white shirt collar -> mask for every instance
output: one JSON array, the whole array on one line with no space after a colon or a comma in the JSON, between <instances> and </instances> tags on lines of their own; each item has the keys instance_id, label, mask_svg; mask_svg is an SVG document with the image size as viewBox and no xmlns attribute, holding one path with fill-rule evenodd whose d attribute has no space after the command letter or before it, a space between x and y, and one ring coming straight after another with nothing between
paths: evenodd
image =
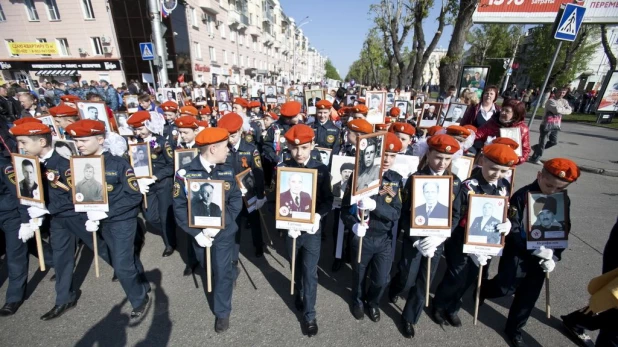
<instances>
[{"instance_id":1,"label":"white shirt collar","mask_svg":"<svg viewBox=\"0 0 618 347\"><path fill-rule=\"evenodd\" d=\"M54 149L51 149L46 155L40 158L40 162L41 160L44 164L45 162L45 161L49 159L53 155L54 151Z\"/></svg>"},{"instance_id":2,"label":"white shirt collar","mask_svg":"<svg viewBox=\"0 0 618 347\"><path fill-rule=\"evenodd\" d=\"M195 143L195 140L191 141L193 142L187 143L186 142L186 147L188 148L192 148Z\"/></svg>"},{"instance_id":3,"label":"white shirt collar","mask_svg":"<svg viewBox=\"0 0 618 347\"><path fill-rule=\"evenodd\" d=\"M444 173L444 171L438 172L435 171L430 168L429 169L432 174L432 175L437 176L442 176Z\"/></svg>"},{"instance_id":4,"label":"white shirt collar","mask_svg":"<svg viewBox=\"0 0 618 347\"><path fill-rule=\"evenodd\" d=\"M239 140L236 144L235 146L234 144L234 148L237 152L239 150L240 144L242 140Z\"/></svg>"},{"instance_id":5,"label":"white shirt collar","mask_svg":"<svg viewBox=\"0 0 618 347\"><path fill-rule=\"evenodd\" d=\"M209 173L212 171L211 166L215 164L213 164L208 161L200 155L200 157L199 155L200 161L205 170Z\"/></svg>"}]
</instances>

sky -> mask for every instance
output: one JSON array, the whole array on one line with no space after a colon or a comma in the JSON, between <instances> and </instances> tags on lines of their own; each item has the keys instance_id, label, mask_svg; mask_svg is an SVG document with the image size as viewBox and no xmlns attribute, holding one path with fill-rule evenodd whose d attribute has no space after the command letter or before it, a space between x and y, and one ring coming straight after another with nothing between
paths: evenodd
<instances>
[{"instance_id":1,"label":"sky","mask_svg":"<svg viewBox=\"0 0 618 347\"><path fill-rule=\"evenodd\" d=\"M310 45L314 47L323 55L327 56L338 70L341 78L345 78L351 64L359 58L361 48L368 32L374 25L369 9L372 3L378 3L380 0L280 0L280 4L285 14L293 18L297 24L308 15L310 22L302 26L301 30L309 39ZM424 22L424 29L428 45L437 28L437 19L440 8L435 5L429 16ZM437 47L447 48L452 34L452 26L446 26ZM407 45L411 46L412 38L412 31L406 39Z\"/></svg>"}]
</instances>

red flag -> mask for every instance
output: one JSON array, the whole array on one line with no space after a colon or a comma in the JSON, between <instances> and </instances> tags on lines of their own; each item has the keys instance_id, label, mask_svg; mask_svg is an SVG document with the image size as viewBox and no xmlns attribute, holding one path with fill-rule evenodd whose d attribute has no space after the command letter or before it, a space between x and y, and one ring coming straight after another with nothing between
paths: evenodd
<instances>
[{"instance_id":1,"label":"red flag","mask_svg":"<svg viewBox=\"0 0 618 347\"><path fill-rule=\"evenodd\" d=\"M178 80L179 83L181 83L185 81L184 77L184 73L180 75L177 80Z\"/></svg>"}]
</instances>

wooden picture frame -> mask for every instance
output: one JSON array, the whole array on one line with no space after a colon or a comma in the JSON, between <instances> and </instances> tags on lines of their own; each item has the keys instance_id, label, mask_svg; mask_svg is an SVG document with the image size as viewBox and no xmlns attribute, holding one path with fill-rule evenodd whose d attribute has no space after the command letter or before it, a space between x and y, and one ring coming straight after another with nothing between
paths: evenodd
<instances>
[{"instance_id":1,"label":"wooden picture frame","mask_svg":"<svg viewBox=\"0 0 618 347\"><path fill-rule=\"evenodd\" d=\"M410 232L410 236L431 236L450 237L452 224L453 182L453 176L449 175L443 176L413 175L411 185L412 196Z\"/></svg>"},{"instance_id":2,"label":"wooden picture frame","mask_svg":"<svg viewBox=\"0 0 618 347\"><path fill-rule=\"evenodd\" d=\"M355 94L349 94L347 95L346 96L346 106L355 106L358 99L358 96Z\"/></svg>"},{"instance_id":3,"label":"wooden picture frame","mask_svg":"<svg viewBox=\"0 0 618 347\"><path fill-rule=\"evenodd\" d=\"M255 178L251 169L249 168L235 176L236 181L242 193L243 199L245 206L249 212L253 212L256 208L256 203L258 199L254 191L255 185Z\"/></svg>"},{"instance_id":4,"label":"wooden picture frame","mask_svg":"<svg viewBox=\"0 0 618 347\"><path fill-rule=\"evenodd\" d=\"M323 164L328 167L330 162L330 158L332 157L332 149L328 148L320 147L315 147L315 148L320 154L320 158L317 159ZM323 156L323 154L326 154L326 157Z\"/></svg>"},{"instance_id":5,"label":"wooden picture frame","mask_svg":"<svg viewBox=\"0 0 618 347\"><path fill-rule=\"evenodd\" d=\"M230 184L222 180L196 179L188 179L187 182L188 215L189 227L194 228L206 228L223 229L225 226L225 184ZM209 185L212 189L208 189Z\"/></svg>"},{"instance_id":6,"label":"wooden picture frame","mask_svg":"<svg viewBox=\"0 0 618 347\"><path fill-rule=\"evenodd\" d=\"M136 178L150 178L153 174L150 147L149 143L136 143L134 144L130 144L128 153L130 161L130 163L133 168Z\"/></svg>"},{"instance_id":7,"label":"wooden picture frame","mask_svg":"<svg viewBox=\"0 0 618 347\"><path fill-rule=\"evenodd\" d=\"M137 112L139 109L139 99L138 95L134 95L128 94L123 96L123 102L127 111L129 114Z\"/></svg>"},{"instance_id":8,"label":"wooden picture frame","mask_svg":"<svg viewBox=\"0 0 618 347\"><path fill-rule=\"evenodd\" d=\"M229 103L233 101L230 98L229 91L226 89L216 89L215 92L216 101L222 103Z\"/></svg>"},{"instance_id":9,"label":"wooden picture frame","mask_svg":"<svg viewBox=\"0 0 618 347\"><path fill-rule=\"evenodd\" d=\"M507 218L508 197L471 194L469 197L468 209L464 244L470 246L477 246L495 248L504 248L505 236L496 230L496 226L505 222Z\"/></svg>"},{"instance_id":10,"label":"wooden picture frame","mask_svg":"<svg viewBox=\"0 0 618 347\"><path fill-rule=\"evenodd\" d=\"M511 167L509 170L509 171L504 178L505 179L509 182L510 186L510 193L511 197L514 193L515 191L515 179L516 169L515 167Z\"/></svg>"},{"instance_id":11,"label":"wooden picture frame","mask_svg":"<svg viewBox=\"0 0 618 347\"><path fill-rule=\"evenodd\" d=\"M341 207L342 199L346 189L346 186L353 183L353 174L355 166L355 157L337 155L333 155L330 160L331 164L330 168L331 186L334 197L333 207L337 208Z\"/></svg>"},{"instance_id":12,"label":"wooden picture frame","mask_svg":"<svg viewBox=\"0 0 618 347\"><path fill-rule=\"evenodd\" d=\"M471 176L472 172L474 168L475 157L461 156L452 161L449 167L449 172L454 175L458 177L462 182Z\"/></svg>"},{"instance_id":13,"label":"wooden picture frame","mask_svg":"<svg viewBox=\"0 0 618 347\"><path fill-rule=\"evenodd\" d=\"M443 105L442 103L434 102L425 102L419 115L417 121L418 127L425 129L437 125L440 120L440 112ZM433 111L431 110L433 106Z\"/></svg>"},{"instance_id":14,"label":"wooden picture frame","mask_svg":"<svg viewBox=\"0 0 618 347\"><path fill-rule=\"evenodd\" d=\"M53 141L53 147L56 152L65 159L70 160L70 157L80 155L76 145L75 141L69 140L62 140L58 139Z\"/></svg>"},{"instance_id":15,"label":"wooden picture frame","mask_svg":"<svg viewBox=\"0 0 618 347\"><path fill-rule=\"evenodd\" d=\"M382 167L384 152L384 142L386 138L386 132L382 131L369 134L359 135L357 138L355 167L353 177L353 184L351 188L351 194L354 198L352 203L354 203L363 196L376 194L382 182ZM370 159L372 161L371 166L367 166ZM373 146L373 151L370 150Z\"/></svg>"},{"instance_id":16,"label":"wooden picture frame","mask_svg":"<svg viewBox=\"0 0 618 347\"><path fill-rule=\"evenodd\" d=\"M206 105L207 101L207 88L203 88L199 87L201 88L194 88L191 90L191 94L192 100L193 101L195 105L200 106Z\"/></svg>"},{"instance_id":17,"label":"wooden picture frame","mask_svg":"<svg viewBox=\"0 0 618 347\"><path fill-rule=\"evenodd\" d=\"M304 95L304 102L306 109L306 114L315 114L317 110L316 105L318 101L324 100L324 89L311 89L309 90L305 90Z\"/></svg>"},{"instance_id":18,"label":"wooden picture frame","mask_svg":"<svg viewBox=\"0 0 618 347\"><path fill-rule=\"evenodd\" d=\"M383 124L386 112L388 111L386 105L386 91L367 91L366 94L365 103L368 109L368 112L366 118L367 121L372 124Z\"/></svg>"},{"instance_id":19,"label":"wooden picture frame","mask_svg":"<svg viewBox=\"0 0 618 347\"><path fill-rule=\"evenodd\" d=\"M115 112L114 115L116 122L118 133L119 135L124 136L134 136L135 134L133 128L129 126L127 121L131 114L122 112Z\"/></svg>"},{"instance_id":20,"label":"wooden picture frame","mask_svg":"<svg viewBox=\"0 0 618 347\"><path fill-rule=\"evenodd\" d=\"M80 119L84 119L97 120L103 122L105 125L106 132L112 132L113 130L109 121L106 108L105 107L105 102L89 102L77 101L77 107Z\"/></svg>"},{"instance_id":21,"label":"wooden picture frame","mask_svg":"<svg viewBox=\"0 0 618 347\"><path fill-rule=\"evenodd\" d=\"M300 223L312 225L315 216L317 192L317 170L313 169L284 167L278 167L277 172L276 201L275 218L278 221L282 221ZM276 228L280 228L279 223Z\"/></svg>"},{"instance_id":22,"label":"wooden picture frame","mask_svg":"<svg viewBox=\"0 0 618 347\"><path fill-rule=\"evenodd\" d=\"M522 146L522 140L521 129L518 127L511 127L509 128L500 128L500 137L502 137L509 138L513 140L519 145L517 149L515 149L515 152L519 158L523 155Z\"/></svg>"},{"instance_id":23,"label":"wooden picture frame","mask_svg":"<svg viewBox=\"0 0 618 347\"><path fill-rule=\"evenodd\" d=\"M405 118L405 117L407 113L409 104L408 101L404 100L396 100L394 106L399 108L401 112L399 117L397 118Z\"/></svg>"},{"instance_id":24,"label":"wooden picture frame","mask_svg":"<svg viewBox=\"0 0 618 347\"><path fill-rule=\"evenodd\" d=\"M542 194L541 192L528 192L526 213L527 249L537 249L544 245L547 248L567 248L570 222L570 216L567 208L568 194L566 190L561 192L549 195Z\"/></svg>"},{"instance_id":25,"label":"wooden picture frame","mask_svg":"<svg viewBox=\"0 0 618 347\"><path fill-rule=\"evenodd\" d=\"M45 208L44 189L41 170L42 168L38 157L34 156L18 154L11 154L14 173L8 173L8 177L11 182L15 184L17 195L17 197L22 205L33 206Z\"/></svg>"},{"instance_id":26,"label":"wooden picture frame","mask_svg":"<svg viewBox=\"0 0 618 347\"><path fill-rule=\"evenodd\" d=\"M174 167L175 171L177 171L182 168L185 164L183 162L185 158L190 157L192 162L192 160L198 155L198 148L194 148L182 149L178 149L174 150Z\"/></svg>"},{"instance_id":27,"label":"wooden picture frame","mask_svg":"<svg viewBox=\"0 0 618 347\"><path fill-rule=\"evenodd\" d=\"M108 212L109 208L108 203L108 186L106 182L104 159L103 155L94 155L90 156L75 156L70 158L70 170L71 168L73 186L72 197L76 212L99 211Z\"/></svg>"},{"instance_id":28,"label":"wooden picture frame","mask_svg":"<svg viewBox=\"0 0 618 347\"><path fill-rule=\"evenodd\" d=\"M54 120L53 116L49 115L48 115L36 117L38 119L45 125L49 127L52 134L52 139L62 139L62 137L58 127L55 121Z\"/></svg>"}]
</instances>

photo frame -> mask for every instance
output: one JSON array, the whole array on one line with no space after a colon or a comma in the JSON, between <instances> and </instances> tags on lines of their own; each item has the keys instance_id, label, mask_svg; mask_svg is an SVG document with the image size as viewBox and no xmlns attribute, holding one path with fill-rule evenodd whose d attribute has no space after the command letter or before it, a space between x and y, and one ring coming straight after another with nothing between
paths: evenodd
<instances>
[{"instance_id":1,"label":"photo frame","mask_svg":"<svg viewBox=\"0 0 618 347\"><path fill-rule=\"evenodd\" d=\"M254 191L256 181L252 171L250 168L249 168L235 176L238 185L242 193L244 203L249 213L254 211L256 208L257 196Z\"/></svg>"},{"instance_id":2,"label":"photo frame","mask_svg":"<svg viewBox=\"0 0 618 347\"><path fill-rule=\"evenodd\" d=\"M87 102L77 101L77 108L79 113L80 119L84 119L97 120L103 122L105 125L106 132L111 132L112 130L108 118L107 112L105 106L105 102Z\"/></svg>"},{"instance_id":3,"label":"photo frame","mask_svg":"<svg viewBox=\"0 0 618 347\"><path fill-rule=\"evenodd\" d=\"M390 169L400 174L402 177L404 185L409 177L414 173L418 171L419 161L420 163L420 157L411 155L397 154L395 161L392 165Z\"/></svg>"},{"instance_id":4,"label":"photo frame","mask_svg":"<svg viewBox=\"0 0 618 347\"><path fill-rule=\"evenodd\" d=\"M192 161L198 154L198 148L194 148L182 149L179 148L174 151L174 165L175 171L177 171Z\"/></svg>"},{"instance_id":5,"label":"photo frame","mask_svg":"<svg viewBox=\"0 0 618 347\"><path fill-rule=\"evenodd\" d=\"M304 96L305 100L304 99L307 112L307 114L315 114L317 109L316 110L316 105L318 101L320 101L324 99L324 90L322 89L314 89L310 90L305 90Z\"/></svg>"},{"instance_id":6,"label":"photo frame","mask_svg":"<svg viewBox=\"0 0 618 347\"><path fill-rule=\"evenodd\" d=\"M477 93L477 97L481 100L482 94L487 85L487 82L490 70L490 66L463 66L461 72L459 80L459 87L457 95L458 98L462 96L462 92L466 89Z\"/></svg>"},{"instance_id":7,"label":"photo frame","mask_svg":"<svg viewBox=\"0 0 618 347\"><path fill-rule=\"evenodd\" d=\"M229 95L229 91L226 89L216 89L215 92L216 101L222 103L229 103L231 100Z\"/></svg>"},{"instance_id":8,"label":"photo frame","mask_svg":"<svg viewBox=\"0 0 618 347\"><path fill-rule=\"evenodd\" d=\"M20 204L30 206L45 208L44 191L40 162L38 157L34 156L18 154L11 154L14 173L8 173L9 179L11 182L15 183L17 194ZM13 177L11 180L11 174Z\"/></svg>"},{"instance_id":9,"label":"photo frame","mask_svg":"<svg viewBox=\"0 0 618 347\"><path fill-rule=\"evenodd\" d=\"M119 135L124 136L134 136L135 134L133 128L128 125L128 119L130 115L128 113L118 112L114 114L116 122L118 133Z\"/></svg>"},{"instance_id":10,"label":"photo frame","mask_svg":"<svg viewBox=\"0 0 618 347\"><path fill-rule=\"evenodd\" d=\"M443 105L442 103L432 102L425 102L419 115L417 123L420 128L429 128L438 124L438 122L440 119L440 112Z\"/></svg>"},{"instance_id":11,"label":"photo frame","mask_svg":"<svg viewBox=\"0 0 618 347\"><path fill-rule=\"evenodd\" d=\"M221 112L231 112L232 110L232 105L231 103L219 102L221 103L217 103L218 107L218 111Z\"/></svg>"},{"instance_id":12,"label":"photo frame","mask_svg":"<svg viewBox=\"0 0 618 347\"><path fill-rule=\"evenodd\" d=\"M509 138L513 140L519 145L515 152L519 158L523 155L522 148L521 129L518 127L512 127L510 128L500 128L500 137L504 137Z\"/></svg>"},{"instance_id":13,"label":"photo frame","mask_svg":"<svg viewBox=\"0 0 618 347\"><path fill-rule=\"evenodd\" d=\"M282 229L296 228L300 230L310 230L312 227L316 208L317 174L317 169L312 169L285 167L278 167L277 172L276 201L275 217L276 221L276 227Z\"/></svg>"},{"instance_id":14,"label":"photo frame","mask_svg":"<svg viewBox=\"0 0 618 347\"><path fill-rule=\"evenodd\" d=\"M334 197L333 208L340 208L343 196L347 186L348 185L353 183L353 177L355 157L338 155L333 155L330 161L331 161L331 186Z\"/></svg>"},{"instance_id":15,"label":"photo frame","mask_svg":"<svg viewBox=\"0 0 618 347\"><path fill-rule=\"evenodd\" d=\"M366 119L369 123L374 124L383 124L386 110L386 91L367 91L365 100L368 111Z\"/></svg>"},{"instance_id":16,"label":"photo frame","mask_svg":"<svg viewBox=\"0 0 618 347\"><path fill-rule=\"evenodd\" d=\"M320 153L320 157L318 158L321 163L327 166L329 166L331 156L332 152L332 149L321 147L315 147L316 150Z\"/></svg>"},{"instance_id":17,"label":"photo frame","mask_svg":"<svg viewBox=\"0 0 618 347\"><path fill-rule=\"evenodd\" d=\"M75 141L69 140L63 140L57 139L59 140L53 140L52 143L54 149L59 155L68 160L70 160L71 156L75 156L79 155L79 153Z\"/></svg>"},{"instance_id":18,"label":"photo frame","mask_svg":"<svg viewBox=\"0 0 618 347\"><path fill-rule=\"evenodd\" d=\"M568 199L567 191L563 191L558 193L547 195L537 192L528 192L528 199L526 215L527 241L527 249L537 249L544 245L547 248L568 248L568 225L570 225L570 217L566 208Z\"/></svg>"},{"instance_id":19,"label":"photo frame","mask_svg":"<svg viewBox=\"0 0 618 347\"><path fill-rule=\"evenodd\" d=\"M275 102L279 105L281 105L285 103L286 102L286 98L285 95L277 95L277 99L276 97L277 102Z\"/></svg>"},{"instance_id":20,"label":"photo frame","mask_svg":"<svg viewBox=\"0 0 618 347\"><path fill-rule=\"evenodd\" d=\"M268 103L272 104L273 103L277 103L277 92L276 85L266 85L265 88L264 94L265 98L265 102Z\"/></svg>"},{"instance_id":21,"label":"photo frame","mask_svg":"<svg viewBox=\"0 0 618 347\"><path fill-rule=\"evenodd\" d=\"M224 186L229 183L222 180L196 179L187 179L188 203L188 213L189 227L194 228L206 228L223 229L225 226L225 199Z\"/></svg>"},{"instance_id":22,"label":"photo frame","mask_svg":"<svg viewBox=\"0 0 618 347\"><path fill-rule=\"evenodd\" d=\"M405 118L406 113L407 115L408 105L409 105L407 101L403 100L396 100L394 106L399 108L401 112L399 118Z\"/></svg>"},{"instance_id":23,"label":"photo frame","mask_svg":"<svg viewBox=\"0 0 618 347\"><path fill-rule=\"evenodd\" d=\"M468 105L461 103L449 103L448 110L442 122L442 127L447 127L451 125L459 125L468 108Z\"/></svg>"},{"instance_id":24,"label":"photo frame","mask_svg":"<svg viewBox=\"0 0 618 347\"><path fill-rule=\"evenodd\" d=\"M510 186L511 197L514 194L515 190L515 177L516 169L517 168L513 167L511 168L510 168L505 177L505 179L509 182Z\"/></svg>"},{"instance_id":25,"label":"photo frame","mask_svg":"<svg viewBox=\"0 0 618 347\"><path fill-rule=\"evenodd\" d=\"M182 89L180 88L159 88L158 91L157 99L159 99L159 102L163 103L167 101L172 101L176 103L180 106L181 103L183 103L182 96ZM179 100L178 98L178 94L180 94L181 98Z\"/></svg>"},{"instance_id":26,"label":"photo frame","mask_svg":"<svg viewBox=\"0 0 618 347\"><path fill-rule=\"evenodd\" d=\"M153 173L152 167L150 147L149 143L136 143L134 144L130 144L128 153L129 155L130 163L133 168L136 178L148 178L152 177Z\"/></svg>"},{"instance_id":27,"label":"photo frame","mask_svg":"<svg viewBox=\"0 0 618 347\"><path fill-rule=\"evenodd\" d=\"M346 96L346 106L355 106L358 98L359 97L355 94L349 94L347 95Z\"/></svg>"},{"instance_id":28,"label":"photo frame","mask_svg":"<svg viewBox=\"0 0 618 347\"><path fill-rule=\"evenodd\" d=\"M207 92L206 88L193 88L191 93L192 99L195 104L196 105L201 106L206 105L207 99Z\"/></svg>"},{"instance_id":29,"label":"photo frame","mask_svg":"<svg viewBox=\"0 0 618 347\"><path fill-rule=\"evenodd\" d=\"M125 106L128 113L134 113L138 111L139 109L139 100L137 95L124 95L123 98L123 102Z\"/></svg>"},{"instance_id":30,"label":"photo frame","mask_svg":"<svg viewBox=\"0 0 618 347\"><path fill-rule=\"evenodd\" d=\"M458 177L462 182L471 176L474 165L475 157L461 156L452 161L449 170L452 174Z\"/></svg>"},{"instance_id":31,"label":"photo frame","mask_svg":"<svg viewBox=\"0 0 618 347\"><path fill-rule=\"evenodd\" d=\"M384 151L384 143L386 136L386 132L382 131L369 134L359 135L357 138L355 164L351 193L352 197L351 202L352 204L365 196L370 196L377 193L382 181L382 166Z\"/></svg>"},{"instance_id":32,"label":"photo frame","mask_svg":"<svg viewBox=\"0 0 618 347\"><path fill-rule=\"evenodd\" d=\"M108 185L106 184L104 160L103 156L99 155L93 156L73 156L70 160L70 170L71 168L73 186L72 197L76 212L100 211L104 212L108 212L109 208L108 203Z\"/></svg>"},{"instance_id":33,"label":"photo frame","mask_svg":"<svg viewBox=\"0 0 618 347\"><path fill-rule=\"evenodd\" d=\"M500 255L505 242L505 236L496 230L497 225L505 222L507 217L508 197L471 194L469 200L463 252L468 253L491 255Z\"/></svg>"},{"instance_id":34,"label":"photo frame","mask_svg":"<svg viewBox=\"0 0 618 347\"><path fill-rule=\"evenodd\" d=\"M445 176L437 176L413 175L411 184L412 190L412 200L410 234L412 236L431 236L450 237L452 224L452 203L454 199L453 192L453 177L449 175Z\"/></svg>"},{"instance_id":35,"label":"photo frame","mask_svg":"<svg viewBox=\"0 0 618 347\"><path fill-rule=\"evenodd\" d=\"M240 89L238 85L236 84L231 84L227 86L231 95L235 96L235 97L240 95Z\"/></svg>"},{"instance_id":36,"label":"photo frame","mask_svg":"<svg viewBox=\"0 0 618 347\"><path fill-rule=\"evenodd\" d=\"M52 135L52 139L61 139L61 132L60 132L58 127L52 116L40 116L42 117L37 117L42 123L49 127Z\"/></svg>"},{"instance_id":37,"label":"photo frame","mask_svg":"<svg viewBox=\"0 0 618 347\"><path fill-rule=\"evenodd\" d=\"M397 100L403 100L410 101L411 99L412 92L400 92L397 98Z\"/></svg>"},{"instance_id":38,"label":"photo frame","mask_svg":"<svg viewBox=\"0 0 618 347\"><path fill-rule=\"evenodd\" d=\"M395 102L396 94L397 93L391 92L387 92L386 95L386 105L387 109L389 109L393 107Z\"/></svg>"}]
</instances>

